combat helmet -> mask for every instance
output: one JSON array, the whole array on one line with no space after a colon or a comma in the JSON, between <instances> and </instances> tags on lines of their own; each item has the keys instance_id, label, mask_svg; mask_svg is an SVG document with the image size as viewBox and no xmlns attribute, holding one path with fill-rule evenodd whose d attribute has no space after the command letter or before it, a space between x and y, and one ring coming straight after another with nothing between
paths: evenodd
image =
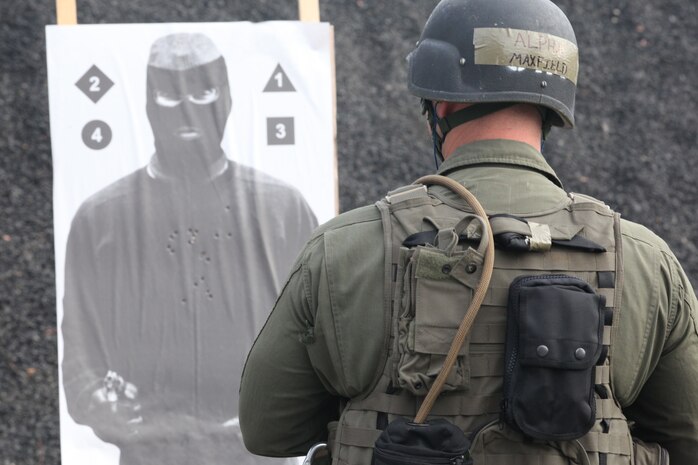
<instances>
[{"instance_id":1,"label":"combat helmet","mask_svg":"<svg viewBox=\"0 0 698 465\"><path fill-rule=\"evenodd\" d=\"M538 106L543 114L544 134L553 126L574 127L575 93L579 67L577 42L572 26L563 12L551 0L441 0L430 16L415 49L408 56L408 90L422 99L423 109L428 116L434 132L435 144L440 153L442 140L452 128L517 103L530 103ZM469 107L442 118L436 116L433 103L439 101L473 103ZM441 131L440 136L436 131L437 125Z\"/></svg>"}]
</instances>

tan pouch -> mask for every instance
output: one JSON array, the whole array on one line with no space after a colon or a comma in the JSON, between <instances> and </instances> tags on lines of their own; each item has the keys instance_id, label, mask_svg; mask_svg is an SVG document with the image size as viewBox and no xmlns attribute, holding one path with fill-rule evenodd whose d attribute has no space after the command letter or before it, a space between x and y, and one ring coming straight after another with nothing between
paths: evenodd
<instances>
[{"instance_id":1,"label":"tan pouch","mask_svg":"<svg viewBox=\"0 0 698 465\"><path fill-rule=\"evenodd\" d=\"M416 395L426 395L434 380L439 373L458 328L471 301L482 272L483 255L474 248L458 246L459 228L439 230L437 245L418 246L411 249L405 248L401 249L401 263L398 270L398 293L394 301L398 305L397 342L399 358L397 365L397 385ZM468 340L466 339L455 365L445 383L444 391L463 389L469 386Z\"/></svg>"},{"instance_id":2,"label":"tan pouch","mask_svg":"<svg viewBox=\"0 0 698 465\"><path fill-rule=\"evenodd\" d=\"M590 459L580 442L576 440L553 442L527 439L519 432L515 431L496 419L478 431L474 436L470 451L475 464L482 464L505 465L511 464L522 465L590 465Z\"/></svg>"},{"instance_id":3,"label":"tan pouch","mask_svg":"<svg viewBox=\"0 0 698 465\"><path fill-rule=\"evenodd\" d=\"M634 439L633 449L634 451L634 458L633 465L669 465L670 461L668 452L658 444L654 443L646 443L637 439Z\"/></svg>"}]
</instances>

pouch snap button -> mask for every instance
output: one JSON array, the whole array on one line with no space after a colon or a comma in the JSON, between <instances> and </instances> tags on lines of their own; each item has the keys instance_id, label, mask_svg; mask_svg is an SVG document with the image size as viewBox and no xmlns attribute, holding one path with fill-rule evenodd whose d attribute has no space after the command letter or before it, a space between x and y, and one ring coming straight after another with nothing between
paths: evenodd
<instances>
[{"instance_id":1,"label":"pouch snap button","mask_svg":"<svg viewBox=\"0 0 698 465\"><path fill-rule=\"evenodd\" d=\"M549 353L549 349L548 347L544 345L539 345L536 350L539 357L546 357Z\"/></svg>"},{"instance_id":2,"label":"pouch snap button","mask_svg":"<svg viewBox=\"0 0 698 465\"><path fill-rule=\"evenodd\" d=\"M447 274L449 274L452 270L452 269L451 265L447 264L442 266L442 273Z\"/></svg>"},{"instance_id":3,"label":"pouch snap button","mask_svg":"<svg viewBox=\"0 0 698 465\"><path fill-rule=\"evenodd\" d=\"M586 355L586 351L582 348L578 348L575 352L575 355L576 359L580 360L584 359Z\"/></svg>"},{"instance_id":4,"label":"pouch snap button","mask_svg":"<svg viewBox=\"0 0 698 465\"><path fill-rule=\"evenodd\" d=\"M475 264L471 263L466 266L466 272L469 274L471 274L477 271L477 267Z\"/></svg>"}]
</instances>

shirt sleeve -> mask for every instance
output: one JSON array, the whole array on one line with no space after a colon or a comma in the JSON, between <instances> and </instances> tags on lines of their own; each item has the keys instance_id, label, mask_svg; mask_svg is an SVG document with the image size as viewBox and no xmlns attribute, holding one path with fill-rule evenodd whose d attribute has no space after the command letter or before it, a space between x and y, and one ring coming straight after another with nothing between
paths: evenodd
<instances>
[{"instance_id":1,"label":"shirt sleeve","mask_svg":"<svg viewBox=\"0 0 698 465\"><path fill-rule=\"evenodd\" d=\"M321 240L317 239L308 245L294 266L269 318L254 344L248 357L241 381L240 400L240 424L245 444L250 452L260 455L276 457L304 456L313 444L327 441L327 424L339 417L339 398L334 396L328 383L324 383L314 368L306 346L313 344L316 337L310 282L310 266L307 259L315 248L321 247Z\"/></svg>"},{"instance_id":2,"label":"shirt sleeve","mask_svg":"<svg viewBox=\"0 0 698 465\"><path fill-rule=\"evenodd\" d=\"M63 309L62 333L64 342L64 357L62 362L63 384L69 413L77 423L91 426L99 437L110 442L117 442L118 436L94 414L92 407L92 394L102 386L102 382L110 367L108 355L113 349L112 331L103 323L108 319L103 313L104 306L102 302L106 293L104 273L100 273L97 235L88 213L81 209L74 219L69 236L66 253L65 282Z\"/></svg>"},{"instance_id":3,"label":"shirt sleeve","mask_svg":"<svg viewBox=\"0 0 698 465\"><path fill-rule=\"evenodd\" d=\"M643 386L636 400L626 411L628 418L635 422L634 435L646 441L659 443L669 451L672 465L687 465L695 463L695 459L698 455L698 330L696 323L698 304L691 284L673 255L664 253L664 257L668 264L664 279L658 283L658 287L670 290L666 303L668 314L664 343L661 347L657 362Z\"/></svg>"}]
</instances>

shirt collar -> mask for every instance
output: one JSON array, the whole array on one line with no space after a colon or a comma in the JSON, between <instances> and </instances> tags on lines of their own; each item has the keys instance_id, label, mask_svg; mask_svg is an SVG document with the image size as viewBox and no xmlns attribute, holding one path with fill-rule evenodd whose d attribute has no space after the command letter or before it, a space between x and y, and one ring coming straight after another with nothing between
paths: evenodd
<instances>
[{"instance_id":1,"label":"shirt collar","mask_svg":"<svg viewBox=\"0 0 698 465\"><path fill-rule=\"evenodd\" d=\"M562 187L562 183L539 151L527 144L522 142L502 139L488 140L478 141L463 145L457 148L451 155L440 167L436 174L445 175L453 171L477 165L488 164L503 164L530 168L543 174L559 187Z\"/></svg>"},{"instance_id":2,"label":"shirt collar","mask_svg":"<svg viewBox=\"0 0 698 465\"><path fill-rule=\"evenodd\" d=\"M151 157L151 161L146 168L147 174L153 179L163 180L176 183L185 181L185 179L183 178L168 174L162 169L158 160L157 153ZM222 152L222 156L208 168L209 174L211 176L194 180L203 183L210 182L217 178L228 170L230 164L224 153Z\"/></svg>"}]
</instances>

